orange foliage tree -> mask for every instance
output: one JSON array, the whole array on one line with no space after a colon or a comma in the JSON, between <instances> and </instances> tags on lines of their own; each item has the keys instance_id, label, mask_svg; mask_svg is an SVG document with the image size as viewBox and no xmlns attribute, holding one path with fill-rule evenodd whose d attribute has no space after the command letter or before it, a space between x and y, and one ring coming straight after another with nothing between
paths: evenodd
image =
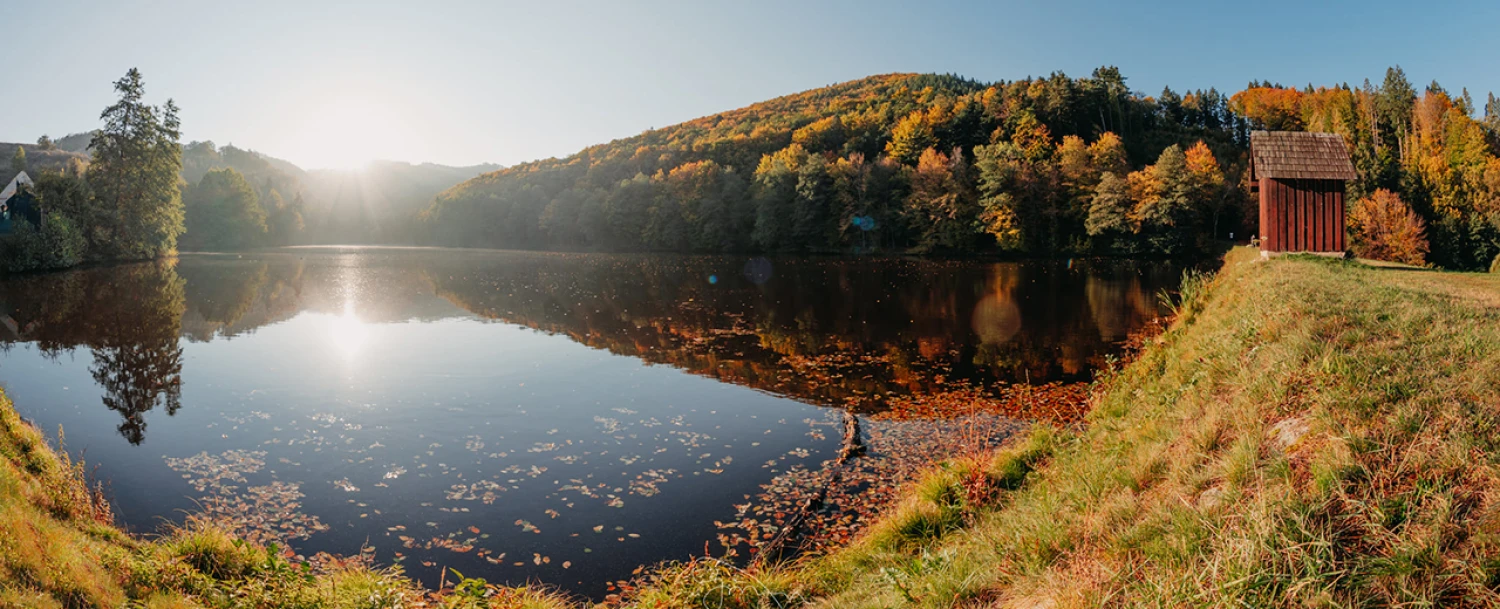
<instances>
[{"instance_id":1,"label":"orange foliage tree","mask_svg":"<svg viewBox=\"0 0 1500 609\"><path fill-rule=\"evenodd\" d=\"M1249 120L1253 128L1277 131L1300 131L1304 127L1301 104L1303 93L1295 89L1271 87L1254 87L1237 93L1231 97L1230 105L1233 110Z\"/></svg>"},{"instance_id":2,"label":"orange foliage tree","mask_svg":"<svg viewBox=\"0 0 1500 609\"><path fill-rule=\"evenodd\" d=\"M1378 189L1370 196L1354 201L1348 214L1348 227L1352 251L1359 257L1420 265L1425 264L1429 249L1424 221L1396 194L1386 189Z\"/></svg>"}]
</instances>

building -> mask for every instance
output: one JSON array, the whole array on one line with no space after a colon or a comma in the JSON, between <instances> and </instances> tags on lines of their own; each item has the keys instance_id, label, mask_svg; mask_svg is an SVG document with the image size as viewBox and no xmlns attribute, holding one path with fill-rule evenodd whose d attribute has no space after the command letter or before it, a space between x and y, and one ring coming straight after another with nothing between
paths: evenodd
<instances>
[{"instance_id":1,"label":"building","mask_svg":"<svg viewBox=\"0 0 1500 609\"><path fill-rule=\"evenodd\" d=\"M1345 188L1348 181L1358 178L1342 137L1336 134L1300 132L1278 132L1256 131L1251 134L1251 190L1259 193L1259 240L1262 253L1301 252L1342 253L1346 250L1345 223Z\"/></svg>"},{"instance_id":2,"label":"building","mask_svg":"<svg viewBox=\"0 0 1500 609\"><path fill-rule=\"evenodd\" d=\"M31 185L32 181L26 172L20 171L0 193L0 234L10 233L15 222L24 217L32 220L34 225L39 225L40 217L34 201L24 193L17 197L22 187Z\"/></svg>"}]
</instances>

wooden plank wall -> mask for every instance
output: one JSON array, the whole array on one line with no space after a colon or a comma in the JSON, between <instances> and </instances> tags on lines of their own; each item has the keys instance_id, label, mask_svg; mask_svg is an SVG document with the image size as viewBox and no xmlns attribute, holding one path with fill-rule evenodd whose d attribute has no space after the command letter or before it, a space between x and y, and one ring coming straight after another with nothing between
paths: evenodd
<instances>
[{"instance_id":1,"label":"wooden plank wall","mask_svg":"<svg viewBox=\"0 0 1500 609\"><path fill-rule=\"evenodd\" d=\"M1284 180L1262 178L1259 189L1260 230L1261 250L1276 252L1342 252L1345 248L1345 218L1344 183L1339 180L1290 179Z\"/></svg>"}]
</instances>

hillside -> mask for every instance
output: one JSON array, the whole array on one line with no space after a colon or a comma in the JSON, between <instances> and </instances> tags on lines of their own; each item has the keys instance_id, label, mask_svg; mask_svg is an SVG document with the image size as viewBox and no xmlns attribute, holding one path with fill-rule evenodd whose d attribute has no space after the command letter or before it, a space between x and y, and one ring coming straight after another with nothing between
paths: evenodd
<instances>
[{"instance_id":1,"label":"hillside","mask_svg":"<svg viewBox=\"0 0 1500 609\"><path fill-rule=\"evenodd\" d=\"M15 155L17 147L24 148L28 163L28 174L35 178L41 171L65 171L75 160L87 163L88 157L84 154L57 149L47 150L33 144L0 143L0 189L16 176L11 166L7 161Z\"/></svg>"},{"instance_id":2,"label":"hillside","mask_svg":"<svg viewBox=\"0 0 1500 609\"><path fill-rule=\"evenodd\" d=\"M440 245L599 251L793 252L904 252L958 254L983 251L1030 255L1176 255L1209 252L1214 241L1250 236L1257 228L1257 209L1246 180L1248 132L1253 129L1330 132L1342 135L1360 177L1347 185L1351 203L1378 202L1350 207L1353 250L1362 256L1382 256L1393 233L1411 234L1406 260L1454 269L1486 269L1500 256L1500 103L1492 95L1481 110L1467 92L1452 95L1435 82L1419 92L1395 66L1379 85L1291 88L1255 81L1238 93L1164 90L1153 96L1130 90L1118 69L1102 67L1085 79L1054 75L988 84L952 76L891 74L806 91L588 148L566 158L539 160L481 176L440 194L425 214L424 241ZM1401 231L1369 218L1371 206L1414 219Z\"/></svg>"},{"instance_id":3,"label":"hillside","mask_svg":"<svg viewBox=\"0 0 1500 609\"><path fill-rule=\"evenodd\" d=\"M454 167L428 163L416 164L378 160L359 170L305 170L287 161L230 145L220 147L210 142L191 142L183 148L183 177L190 184L197 184L209 170L228 166L240 172L254 189L264 205L273 200L272 192L300 211L305 229L293 242L305 244L360 243L410 243L413 239L411 228L417 214L428 206L436 193L484 172L496 169L493 165Z\"/></svg>"},{"instance_id":4,"label":"hillside","mask_svg":"<svg viewBox=\"0 0 1500 609\"><path fill-rule=\"evenodd\" d=\"M427 163L417 164L389 161L376 161L359 170L314 170L306 172L302 179L307 200L315 203L304 213L309 233L316 243L412 243L413 228L417 215L428 207L436 194L476 176L499 168L494 164L458 167Z\"/></svg>"},{"instance_id":5,"label":"hillside","mask_svg":"<svg viewBox=\"0 0 1500 609\"><path fill-rule=\"evenodd\" d=\"M1051 77L987 84L953 76L925 74L880 75L787 96L584 149L568 158L542 160L487 174L442 193L428 212L428 241L439 244L561 249L735 251L828 251L867 248L969 251L994 246L1039 253L1082 250L1088 197L1103 173L1147 165L1171 144L1186 148L1204 140L1235 183L1246 127L1229 112L1226 97L1211 89L1171 98L1165 104L1129 91L1117 69L1103 67L1087 78ZM1217 191L1206 205L1218 208L1234 203ZM1239 216L1234 212L1219 232L1233 231Z\"/></svg>"}]
</instances>

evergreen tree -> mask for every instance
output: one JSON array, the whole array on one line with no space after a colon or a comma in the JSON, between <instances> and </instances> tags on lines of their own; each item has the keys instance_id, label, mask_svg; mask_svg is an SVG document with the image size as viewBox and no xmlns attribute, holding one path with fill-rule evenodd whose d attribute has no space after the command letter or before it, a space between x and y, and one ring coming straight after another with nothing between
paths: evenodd
<instances>
[{"instance_id":1,"label":"evergreen tree","mask_svg":"<svg viewBox=\"0 0 1500 609\"><path fill-rule=\"evenodd\" d=\"M1403 71L1398 65L1387 70L1386 76L1376 98L1376 105L1386 144L1401 151L1408 130L1413 108L1416 102L1416 93Z\"/></svg>"},{"instance_id":2,"label":"evergreen tree","mask_svg":"<svg viewBox=\"0 0 1500 609\"><path fill-rule=\"evenodd\" d=\"M143 103L144 88L140 72L133 68L114 85L121 98L101 114L105 126L94 134L90 146L95 153L88 174L102 216L89 234L91 253L94 257L136 259L150 258L171 252L184 229L183 208L180 189L181 155L178 109L170 98L161 108Z\"/></svg>"},{"instance_id":3,"label":"evergreen tree","mask_svg":"<svg viewBox=\"0 0 1500 609\"><path fill-rule=\"evenodd\" d=\"M1113 172L1105 172L1096 187L1091 201L1086 222L1086 230L1097 244L1113 247L1118 239L1131 232L1130 212L1133 206L1129 196L1126 181Z\"/></svg>"}]
</instances>

